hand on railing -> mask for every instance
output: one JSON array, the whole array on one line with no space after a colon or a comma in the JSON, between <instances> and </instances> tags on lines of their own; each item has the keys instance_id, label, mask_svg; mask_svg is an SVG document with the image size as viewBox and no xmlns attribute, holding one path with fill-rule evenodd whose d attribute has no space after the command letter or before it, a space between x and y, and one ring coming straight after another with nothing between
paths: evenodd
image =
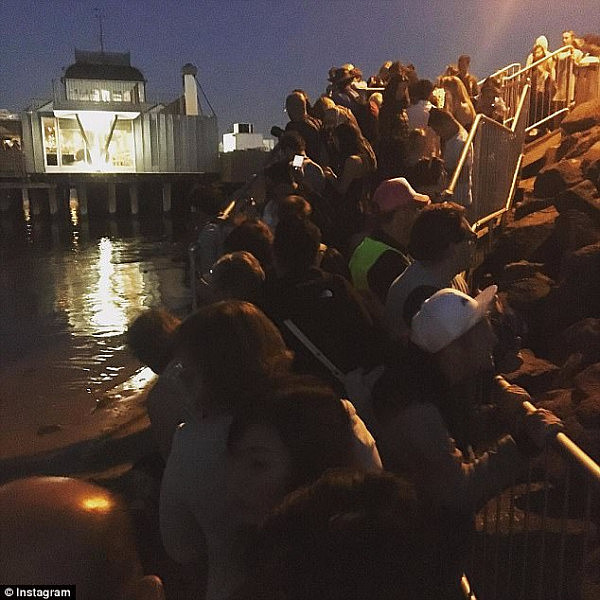
<instances>
[{"instance_id":1,"label":"hand on railing","mask_svg":"<svg viewBox=\"0 0 600 600\"><path fill-rule=\"evenodd\" d=\"M565 428L562 421L550 411L543 409L538 409L532 404L530 395L524 388L508 382L501 376L496 376L495 381L501 396L499 400L499 407L510 432L522 452L527 455L535 455L543 450L548 440L554 437Z\"/></svg>"}]
</instances>

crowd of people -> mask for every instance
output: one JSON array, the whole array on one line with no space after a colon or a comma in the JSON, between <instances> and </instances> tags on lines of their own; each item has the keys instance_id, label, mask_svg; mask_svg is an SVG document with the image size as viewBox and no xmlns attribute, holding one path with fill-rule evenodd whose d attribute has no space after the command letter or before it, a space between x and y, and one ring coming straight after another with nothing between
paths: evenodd
<instances>
[{"instance_id":1,"label":"crowd of people","mask_svg":"<svg viewBox=\"0 0 600 600\"><path fill-rule=\"evenodd\" d=\"M160 468L160 536L165 550L209 600L458 598L477 509L512 482L562 424L551 412L522 410L528 392L497 379L495 364L517 347L503 329L508 308L499 309L495 285L479 290L468 279L477 240L464 214L471 200L468 168L450 203L441 194L463 148L477 109L495 104L469 72L469 57L463 55L435 84L418 77L414 66L389 61L367 82L352 64L331 70L327 92L312 105L304 92L296 89L285 99L289 121L265 170L266 200L255 215L233 211L228 220L209 219L199 238L198 309L183 321L161 309L144 312L129 326L128 343L135 355L159 375L146 400ZM76 583L84 598L164 598L160 578L144 575L122 504L104 489L71 479L33 478L0 487L0 578L3 582ZM17 554L6 541L26 541Z\"/></svg>"}]
</instances>

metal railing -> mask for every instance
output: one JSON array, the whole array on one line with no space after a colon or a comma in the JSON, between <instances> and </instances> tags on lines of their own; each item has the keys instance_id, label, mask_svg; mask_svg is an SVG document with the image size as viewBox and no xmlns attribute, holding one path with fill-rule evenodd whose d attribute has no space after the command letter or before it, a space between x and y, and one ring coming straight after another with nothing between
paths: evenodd
<instances>
[{"instance_id":1,"label":"metal railing","mask_svg":"<svg viewBox=\"0 0 600 600\"><path fill-rule=\"evenodd\" d=\"M470 131L460 158L446 191L446 196L453 197L461 179L466 177L466 170L471 169L472 204L467 211L467 216L474 230L480 229L491 221L498 218L510 208L516 187L522 159L522 152L526 129L528 102L530 88L525 84L510 128L482 114L478 114Z\"/></svg>"},{"instance_id":2,"label":"metal railing","mask_svg":"<svg viewBox=\"0 0 600 600\"><path fill-rule=\"evenodd\" d=\"M600 467L564 433L558 433L548 444L542 456L530 461L524 478L514 482L510 488L486 504L476 517L476 531L470 566L467 575L471 591L467 598L476 596L482 600L577 600L596 598L600 585L598 575L600 555L591 553L592 547L598 548L598 500L600 496ZM523 406L529 412L536 409L528 401Z\"/></svg>"},{"instance_id":3,"label":"metal railing","mask_svg":"<svg viewBox=\"0 0 600 600\"><path fill-rule=\"evenodd\" d=\"M531 64L503 76L502 96L508 110L505 122L511 123L515 117L522 89L526 84L530 84L532 88L530 97L529 118L527 126L529 132L539 128L543 131L553 129L558 123L561 115L567 113L574 101L575 93L574 59L571 46L564 46L559 49L536 61Z\"/></svg>"}]
</instances>

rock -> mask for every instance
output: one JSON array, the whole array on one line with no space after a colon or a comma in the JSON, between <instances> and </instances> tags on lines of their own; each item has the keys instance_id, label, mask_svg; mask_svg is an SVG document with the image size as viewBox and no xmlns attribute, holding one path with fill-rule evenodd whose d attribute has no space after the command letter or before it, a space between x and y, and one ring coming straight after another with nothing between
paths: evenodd
<instances>
[{"instance_id":1,"label":"rock","mask_svg":"<svg viewBox=\"0 0 600 600\"><path fill-rule=\"evenodd\" d=\"M578 132L570 135L563 134L559 145L556 151L555 157L557 162L564 158L569 151L576 146L577 142L580 140L581 136L586 134ZM551 164L548 162L544 164Z\"/></svg>"},{"instance_id":2,"label":"rock","mask_svg":"<svg viewBox=\"0 0 600 600\"><path fill-rule=\"evenodd\" d=\"M575 383L576 387L573 393L573 399L576 404L575 413L578 419L584 427L591 428L600 428L600 363L596 363L586 369L576 377Z\"/></svg>"},{"instance_id":3,"label":"rock","mask_svg":"<svg viewBox=\"0 0 600 600\"><path fill-rule=\"evenodd\" d=\"M548 277L543 274L538 272L531 275L531 276L515 280L500 289L506 293L509 304L515 309L521 312L549 294L554 282Z\"/></svg>"},{"instance_id":4,"label":"rock","mask_svg":"<svg viewBox=\"0 0 600 600\"><path fill-rule=\"evenodd\" d=\"M575 210L588 215L595 223L597 227L600 227L600 199L598 196L598 191L594 183L586 179L571 188L560 193L553 203L559 213L562 213L568 210Z\"/></svg>"},{"instance_id":5,"label":"rock","mask_svg":"<svg viewBox=\"0 0 600 600\"><path fill-rule=\"evenodd\" d=\"M561 336L562 342L562 346L568 355L578 352L589 359L597 358L591 362L600 362L600 318L586 318L574 324L563 332Z\"/></svg>"},{"instance_id":6,"label":"rock","mask_svg":"<svg viewBox=\"0 0 600 600\"><path fill-rule=\"evenodd\" d=\"M600 159L600 139L598 139L585 153L580 156L582 163L582 169L586 170L592 163L597 163Z\"/></svg>"},{"instance_id":7,"label":"rock","mask_svg":"<svg viewBox=\"0 0 600 600\"><path fill-rule=\"evenodd\" d=\"M514 372L503 374L507 381L519 385L527 390L530 394L535 395L541 394L551 389L553 377L560 368L549 361L536 357L534 353L528 349L522 349L519 354L522 360L521 366Z\"/></svg>"},{"instance_id":8,"label":"rock","mask_svg":"<svg viewBox=\"0 0 600 600\"><path fill-rule=\"evenodd\" d=\"M540 246L551 236L554 226L554 222L558 214L552 205L546 211L533 213L518 220L514 219L514 211L510 211L506 214L501 232L495 239L494 247L478 270L482 273L490 273L499 277L506 264L522 260L529 260L535 255Z\"/></svg>"},{"instance_id":9,"label":"rock","mask_svg":"<svg viewBox=\"0 0 600 600\"><path fill-rule=\"evenodd\" d=\"M588 211L581 210L586 204L586 200L580 198L577 200L573 197L573 203L575 207L565 210L565 206L567 202L566 198L561 199L559 203L563 211L556 220L552 240L560 250L560 258L565 255L600 241L600 200L596 201L599 206L597 210L590 204ZM595 221L592 214L595 209L598 221Z\"/></svg>"},{"instance_id":10,"label":"rock","mask_svg":"<svg viewBox=\"0 0 600 600\"><path fill-rule=\"evenodd\" d=\"M569 418L574 415L575 407L572 396L573 396L573 389L553 389L542 394L540 397L536 398L535 405L539 408L544 408L551 411L563 420Z\"/></svg>"},{"instance_id":11,"label":"rock","mask_svg":"<svg viewBox=\"0 0 600 600\"><path fill-rule=\"evenodd\" d=\"M539 331L539 335L544 334L547 340L551 340L553 335L557 335L566 328L581 320L590 317L597 318L600 304L600 242L586 246L565 257L558 284L544 300L543 312L538 317L538 322L544 325L546 331Z\"/></svg>"},{"instance_id":12,"label":"rock","mask_svg":"<svg viewBox=\"0 0 600 600\"><path fill-rule=\"evenodd\" d=\"M509 284L516 281L535 276L536 274L541 272L543 268L543 263L535 263L524 260L508 264L504 267L504 271L502 276L501 285L507 286Z\"/></svg>"},{"instance_id":13,"label":"rock","mask_svg":"<svg viewBox=\"0 0 600 600\"><path fill-rule=\"evenodd\" d=\"M598 125L589 130L574 134L575 142L566 153L564 157L568 159L573 158L582 158L600 139L600 125Z\"/></svg>"},{"instance_id":14,"label":"rock","mask_svg":"<svg viewBox=\"0 0 600 600\"><path fill-rule=\"evenodd\" d=\"M597 141L581 158L582 162L581 164L583 173L586 178L594 183L600 193L600 141Z\"/></svg>"},{"instance_id":15,"label":"rock","mask_svg":"<svg viewBox=\"0 0 600 600\"><path fill-rule=\"evenodd\" d=\"M581 104L575 107L561 122L561 129L568 133L572 133L589 129L595 125L600 124L600 100L597 99L592 101Z\"/></svg>"},{"instance_id":16,"label":"rock","mask_svg":"<svg viewBox=\"0 0 600 600\"><path fill-rule=\"evenodd\" d=\"M530 214L547 209L551 206L553 206L554 200L553 198L536 198L527 194L525 194L522 202L515 207L514 217L518 220Z\"/></svg>"},{"instance_id":17,"label":"rock","mask_svg":"<svg viewBox=\"0 0 600 600\"><path fill-rule=\"evenodd\" d=\"M576 185L584 179L581 167L581 161L578 159L562 159L562 160L541 170L536 179L534 186L534 196L542 198L554 197L561 192Z\"/></svg>"}]
</instances>

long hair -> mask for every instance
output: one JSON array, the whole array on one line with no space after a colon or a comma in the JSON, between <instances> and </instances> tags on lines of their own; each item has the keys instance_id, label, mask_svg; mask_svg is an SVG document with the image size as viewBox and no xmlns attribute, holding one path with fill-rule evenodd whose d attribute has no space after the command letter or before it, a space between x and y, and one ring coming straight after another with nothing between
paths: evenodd
<instances>
[{"instance_id":1,"label":"long hair","mask_svg":"<svg viewBox=\"0 0 600 600\"><path fill-rule=\"evenodd\" d=\"M441 78L441 85L446 92L446 98L451 101L446 103L444 109L451 113L457 120L463 126L472 124L475 118L476 113L464 83L457 76L445 76Z\"/></svg>"},{"instance_id":2,"label":"long hair","mask_svg":"<svg viewBox=\"0 0 600 600\"><path fill-rule=\"evenodd\" d=\"M182 358L186 365L197 373L201 381L202 402L226 410L232 410L268 385L269 379L289 369L292 357L275 325L253 304L236 300L227 300L203 307L184 321L177 332L174 346L176 355Z\"/></svg>"}]
</instances>

